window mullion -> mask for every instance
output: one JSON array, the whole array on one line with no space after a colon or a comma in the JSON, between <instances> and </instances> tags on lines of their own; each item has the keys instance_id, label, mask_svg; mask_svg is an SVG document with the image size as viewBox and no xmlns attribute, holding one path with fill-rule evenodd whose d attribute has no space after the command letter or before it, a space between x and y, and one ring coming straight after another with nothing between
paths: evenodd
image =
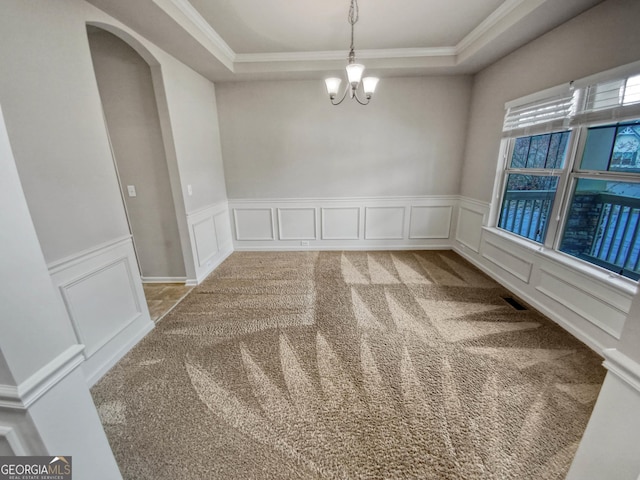
<instances>
[{"instance_id":1,"label":"window mullion","mask_svg":"<svg viewBox=\"0 0 640 480\"><path fill-rule=\"evenodd\" d=\"M558 250L566 219L566 215L571 198L572 173L576 165L579 151L583 148L584 138L582 134L582 129L574 129L571 134L568 150L564 167L558 183L554 207L552 214L552 221L545 240L545 247Z\"/></svg>"}]
</instances>

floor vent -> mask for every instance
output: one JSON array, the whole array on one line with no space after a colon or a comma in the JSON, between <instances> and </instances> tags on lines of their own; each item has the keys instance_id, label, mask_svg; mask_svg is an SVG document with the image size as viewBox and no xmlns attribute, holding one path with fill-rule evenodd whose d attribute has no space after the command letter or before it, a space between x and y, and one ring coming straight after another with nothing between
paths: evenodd
<instances>
[{"instance_id":1,"label":"floor vent","mask_svg":"<svg viewBox=\"0 0 640 480\"><path fill-rule=\"evenodd\" d=\"M527 308L512 297L503 297L504 300L515 309L518 310L527 310Z\"/></svg>"}]
</instances>

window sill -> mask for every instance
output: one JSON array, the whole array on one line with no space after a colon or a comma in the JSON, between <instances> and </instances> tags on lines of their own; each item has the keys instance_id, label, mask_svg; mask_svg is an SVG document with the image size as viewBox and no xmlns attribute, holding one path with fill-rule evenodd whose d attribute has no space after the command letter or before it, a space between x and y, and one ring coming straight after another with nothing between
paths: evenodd
<instances>
[{"instance_id":1,"label":"window sill","mask_svg":"<svg viewBox=\"0 0 640 480\"><path fill-rule=\"evenodd\" d=\"M486 232L517 245L519 247L528 250L534 255L547 259L591 280L597 281L628 295L633 296L638 292L638 283L635 281L622 276L616 273L580 260L558 251L548 248L524 238L512 234L495 227L482 227Z\"/></svg>"}]
</instances>

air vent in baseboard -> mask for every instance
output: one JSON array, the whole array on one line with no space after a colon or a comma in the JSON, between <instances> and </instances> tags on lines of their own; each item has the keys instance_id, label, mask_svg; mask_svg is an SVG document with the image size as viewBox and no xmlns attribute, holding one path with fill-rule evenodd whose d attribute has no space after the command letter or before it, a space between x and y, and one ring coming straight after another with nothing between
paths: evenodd
<instances>
[{"instance_id":1,"label":"air vent in baseboard","mask_svg":"<svg viewBox=\"0 0 640 480\"><path fill-rule=\"evenodd\" d=\"M503 297L504 300L515 309L518 310L527 310L527 308L512 297Z\"/></svg>"}]
</instances>

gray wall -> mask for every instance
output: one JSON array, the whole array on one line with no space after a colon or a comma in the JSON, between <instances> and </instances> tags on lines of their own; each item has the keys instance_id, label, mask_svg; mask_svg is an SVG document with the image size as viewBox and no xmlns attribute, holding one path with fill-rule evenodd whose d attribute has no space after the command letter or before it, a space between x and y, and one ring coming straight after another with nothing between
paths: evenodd
<instances>
[{"instance_id":1,"label":"gray wall","mask_svg":"<svg viewBox=\"0 0 640 480\"><path fill-rule=\"evenodd\" d=\"M225 172L223 167L215 89L212 83L173 58L168 56L162 63L163 78L177 160L184 196L186 213L192 213L200 209L225 201L227 197L225 186ZM193 195L187 195L187 185L192 185Z\"/></svg>"},{"instance_id":2,"label":"gray wall","mask_svg":"<svg viewBox=\"0 0 640 480\"><path fill-rule=\"evenodd\" d=\"M98 29L90 28L89 38L93 62L115 158L124 194L129 218L143 277L185 277L185 269L168 171L156 102L149 65L129 46L120 39L109 33ZM129 197L126 190L127 185L135 185L137 196Z\"/></svg>"},{"instance_id":3,"label":"gray wall","mask_svg":"<svg viewBox=\"0 0 640 480\"><path fill-rule=\"evenodd\" d=\"M311 81L274 81L222 83L217 85L218 108L228 195L232 198L291 198L424 195L458 193L472 79L464 76L450 77L382 78L376 95L367 107L348 100L340 106L332 106L327 98L322 79Z\"/></svg>"},{"instance_id":4,"label":"gray wall","mask_svg":"<svg viewBox=\"0 0 640 480\"><path fill-rule=\"evenodd\" d=\"M461 195L485 201L490 201L494 182L506 102L547 88L640 59L640 0L608 0L521 48L477 74L474 80L469 128L462 179Z\"/></svg>"},{"instance_id":5,"label":"gray wall","mask_svg":"<svg viewBox=\"0 0 640 480\"><path fill-rule=\"evenodd\" d=\"M48 2L32 0L7 0L2 3L0 27L4 41L0 42L0 56L2 67L0 78L0 97L16 162L31 214L47 262L59 259L129 233L124 213L107 138L87 40L82 3L71 0Z\"/></svg>"}]
</instances>

